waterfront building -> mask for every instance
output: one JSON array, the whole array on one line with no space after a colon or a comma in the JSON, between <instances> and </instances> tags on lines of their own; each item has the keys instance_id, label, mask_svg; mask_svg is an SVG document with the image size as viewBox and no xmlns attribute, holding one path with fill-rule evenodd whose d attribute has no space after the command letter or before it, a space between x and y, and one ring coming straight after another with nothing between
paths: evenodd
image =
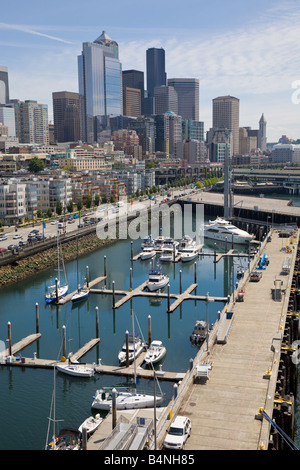
<instances>
[{"instance_id":1,"label":"waterfront building","mask_svg":"<svg viewBox=\"0 0 300 470\"><path fill-rule=\"evenodd\" d=\"M205 143L197 140L186 139L182 142L178 142L176 145L176 151L177 157L181 159L183 165L187 165L195 163L204 163L205 157Z\"/></svg>"},{"instance_id":2,"label":"waterfront building","mask_svg":"<svg viewBox=\"0 0 300 470\"><path fill-rule=\"evenodd\" d=\"M199 79L193 78L172 78L167 80L168 85L174 88L177 94L178 100L178 114L184 119L195 121L199 121Z\"/></svg>"},{"instance_id":3,"label":"waterfront building","mask_svg":"<svg viewBox=\"0 0 300 470\"><path fill-rule=\"evenodd\" d=\"M213 99L213 129L228 129L232 134L232 148L231 146L232 155L231 156L239 153L239 99L229 95L227 96L221 96Z\"/></svg>"},{"instance_id":4,"label":"waterfront building","mask_svg":"<svg viewBox=\"0 0 300 470\"><path fill-rule=\"evenodd\" d=\"M27 100L24 102L18 101L14 103L16 128L16 135L18 138L20 143L36 144L49 145L48 113L48 106L44 104L40 104L36 101L31 100Z\"/></svg>"},{"instance_id":5,"label":"waterfront building","mask_svg":"<svg viewBox=\"0 0 300 470\"><path fill-rule=\"evenodd\" d=\"M288 144L277 144L273 147L272 152L271 160L272 158L272 163L295 163L299 164L300 162L300 145Z\"/></svg>"},{"instance_id":6,"label":"waterfront building","mask_svg":"<svg viewBox=\"0 0 300 470\"><path fill-rule=\"evenodd\" d=\"M171 111L178 115L178 101L177 94L174 88L171 86L161 85L163 86L155 87L154 92L154 96L155 110L154 114L162 115L168 111Z\"/></svg>"},{"instance_id":7,"label":"waterfront building","mask_svg":"<svg viewBox=\"0 0 300 470\"><path fill-rule=\"evenodd\" d=\"M149 48L146 52L146 59L147 81L147 95L148 105L147 114L154 114L154 90L155 88L163 85L167 85L167 76L165 70L165 50L162 48Z\"/></svg>"},{"instance_id":8,"label":"waterfront building","mask_svg":"<svg viewBox=\"0 0 300 470\"><path fill-rule=\"evenodd\" d=\"M9 89L8 72L8 68L4 66L0 66L0 105L5 105L9 103Z\"/></svg>"},{"instance_id":9,"label":"waterfront building","mask_svg":"<svg viewBox=\"0 0 300 470\"><path fill-rule=\"evenodd\" d=\"M54 128L54 138L55 142L72 142L80 140L79 108L79 95L80 94L66 91L52 92L53 106Z\"/></svg>"},{"instance_id":10,"label":"waterfront building","mask_svg":"<svg viewBox=\"0 0 300 470\"><path fill-rule=\"evenodd\" d=\"M27 215L26 200L26 183L22 183L14 179L10 179L5 181L0 182L0 219L4 225L16 225L20 223L23 223Z\"/></svg>"},{"instance_id":11,"label":"waterfront building","mask_svg":"<svg viewBox=\"0 0 300 470\"><path fill-rule=\"evenodd\" d=\"M83 43L82 53L78 58L79 104L80 102L80 118L81 140L89 143L98 142L102 131L108 127L110 117L122 115L123 111L122 100L122 68L119 58L118 44L114 41L103 31L101 35L92 43L89 42Z\"/></svg>"},{"instance_id":12,"label":"waterfront building","mask_svg":"<svg viewBox=\"0 0 300 470\"><path fill-rule=\"evenodd\" d=\"M94 154L91 156L77 156L74 149L67 151L67 156L59 159L59 168L67 168L73 171L86 171L101 170L105 168L106 164L104 155L102 156L95 156Z\"/></svg>"},{"instance_id":13,"label":"waterfront building","mask_svg":"<svg viewBox=\"0 0 300 470\"><path fill-rule=\"evenodd\" d=\"M66 208L68 202L72 199L72 191L71 182L70 178L50 178L49 191L49 205L51 209L55 212L57 203L60 199L65 212Z\"/></svg>"}]
</instances>

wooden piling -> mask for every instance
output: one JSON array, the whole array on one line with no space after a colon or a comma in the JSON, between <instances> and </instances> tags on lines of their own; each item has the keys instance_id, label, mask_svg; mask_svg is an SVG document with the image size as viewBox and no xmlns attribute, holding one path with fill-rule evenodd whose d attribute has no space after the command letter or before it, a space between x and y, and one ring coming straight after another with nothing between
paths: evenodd
<instances>
[{"instance_id":1,"label":"wooden piling","mask_svg":"<svg viewBox=\"0 0 300 470\"><path fill-rule=\"evenodd\" d=\"M99 338L99 310L97 306L96 305L95 311L96 309L96 338Z\"/></svg>"},{"instance_id":2,"label":"wooden piling","mask_svg":"<svg viewBox=\"0 0 300 470\"><path fill-rule=\"evenodd\" d=\"M35 306L36 308L36 333L39 333L39 305L37 302Z\"/></svg>"}]
</instances>

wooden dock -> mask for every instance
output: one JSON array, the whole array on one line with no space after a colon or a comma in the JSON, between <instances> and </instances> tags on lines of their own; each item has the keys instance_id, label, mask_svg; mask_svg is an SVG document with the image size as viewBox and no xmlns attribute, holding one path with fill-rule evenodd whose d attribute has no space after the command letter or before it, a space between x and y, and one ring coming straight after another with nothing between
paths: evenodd
<instances>
[{"instance_id":1,"label":"wooden dock","mask_svg":"<svg viewBox=\"0 0 300 470\"><path fill-rule=\"evenodd\" d=\"M261 408L272 418L274 409L278 400L277 391L278 372L280 367L281 349L285 333L284 328L290 296L293 271L287 276L280 276L280 270L286 254L278 235L275 231L272 235L272 241L263 245L263 252L268 255L270 263L263 272L262 278L259 283L250 283L248 274L242 281L245 292L244 302L236 302L231 299L228 311L233 312L232 321L226 340L220 342L216 341L219 327L222 327L222 319L227 310L225 308L219 322L216 323L209 337L209 354L203 349L194 360L195 370L185 377L178 389L179 398L174 404L172 400L167 408L172 410L172 416L183 415L190 416L192 423L192 433L185 446L186 451L197 450L267 450L270 437L270 424L265 419L257 417ZM207 381L201 382L195 381L196 366L199 360L211 363ZM166 414L164 420L158 424L158 448L161 448L169 422ZM275 301L270 293L274 287L274 279L279 277L282 282L282 301ZM299 238L297 234L296 241L292 247L292 266L294 266ZM259 254L251 263L251 270L256 268Z\"/></svg>"},{"instance_id":2,"label":"wooden dock","mask_svg":"<svg viewBox=\"0 0 300 470\"><path fill-rule=\"evenodd\" d=\"M109 295L113 295L113 304L112 308L118 309L122 306L127 302L135 297L143 297L167 299L168 301L168 306L167 313L172 313L186 300L207 301L207 296L195 295L190 294L196 289L198 284L196 283L191 284L183 293L177 294L166 292L150 292L144 290L146 286L147 282L146 280L144 283L132 290L127 291L123 290L107 289L91 289L90 292L92 294ZM227 297L217 297L210 296L209 298L211 302L222 302L226 303L228 301ZM114 303L114 298L118 295L125 296L118 301ZM175 301L171 304L169 299L175 299Z\"/></svg>"},{"instance_id":3,"label":"wooden dock","mask_svg":"<svg viewBox=\"0 0 300 470\"><path fill-rule=\"evenodd\" d=\"M11 346L11 355L14 356L18 354L21 351L36 341L41 337L41 333L36 333L28 336L22 339L22 340L15 344ZM9 354L9 348L6 349L6 350L2 352L2 356L8 356Z\"/></svg>"}]
</instances>

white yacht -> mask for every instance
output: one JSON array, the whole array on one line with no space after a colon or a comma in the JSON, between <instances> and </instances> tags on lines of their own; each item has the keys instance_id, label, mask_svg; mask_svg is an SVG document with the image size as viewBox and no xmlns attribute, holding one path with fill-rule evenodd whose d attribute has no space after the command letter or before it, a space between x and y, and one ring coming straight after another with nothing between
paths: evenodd
<instances>
[{"instance_id":1,"label":"white yacht","mask_svg":"<svg viewBox=\"0 0 300 470\"><path fill-rule=\"evenodd\" d=\"M164 244L159 260L160 259L161 262L172 262L175 256L175 259L178 253L177 249L171 245L166 247Z\"/></svg>"},{"instance_id":2,"label":"white yacht","mask_svg":"<svg viewBox=\"0 0 300 470\"><path fill-rule=\"evenodd\" d=\"M148 349L144 360L146 364L153 364L159 362L166 354L166 347L163 345L161 341L157 340L153 340L151 343L150 347Z\"/></svg>"},{"instance_id":3,"label":"white yacht","mask_svg":"<svg viewBox=\"0 0 300 470\"><path fill-rule=\"evenodd\" d=\"M163 396L155 396L140 393L136 393L136 389L129 390L116 387L116 406L117 410L133 409L144 408L150 408L154 407L155 402L156 406L160 406L163 400ZM97 390L92 403L92 408L109 411L112 407L112 388L107 389L103 388L104 389Z\"/></svg>"},{"instance_id":4,"label":"white yacht","mask_svg":"<svg viewBox=\"0 0 300 470\"><path fill-rule=\"evenodd\" d=\"M141 260L145 260L153 258L156 254L156 250L155 252L154 247L148 247L144 246L143 250L140 256Z\"/></svg>"},{"instance_id":5,"label":"white yacht","mask_svg":"<svg viewBox=\"0 0 300 470\"><path fill-rule=\"evenodd\" d=\"M188 249L194 248L196 247L196 243L189 235L185 235L181 240L179 243L178 250L180 252L182 252Z\"/></svg>"},{"instance_id":6,"label":"white yacht","mask_svg":"<svg viewBox=\"0 0 300 470\"><path fill-rule=\"evenodd\" d=\"M197 248L187 248L181 252L181 256L180 258L182 262L186 262L191 261L197 258L199 253L197 252L199 251L195 249Z\"/></svg>"},{"instance_id":7,"label":"white yacht","mask_svg":"<svg viewBox=\"0 0 300 470\"><path fill-rule=\"evenodd\" d=\"M162 250L163 246L165 243L165 237L161 235L159 236L158 237L154 239L154 246L155 250L160 251Z\"/></svg>"},{"instance_id":8,"label":"white yacht","mask_svg":"<svg viewBox=\"0 0 300 470\"><path fill-rule=\"evenodd\" d=\"M129 354L129 361L130 363L134 361L142 352L144 348L144 345L138 335L133 336L133 334L129 334L128 348ZM125 340L121 351L119 352L118 357L120 365L124 365L126 362L126 340Z\"/></svg>"},{"instance_id":9,"label":"white yacht","mask_svg":"<svg viewBox=\"0 0 300 470\"><path fill-rule=\"evenodd\" d=\"M233 242L239 244L245 244L250 242L255 236L247 232L238 228L228 221L222 218L218 217L213 221L209 221L209 223L204 225L204 237L226 242L225 241L231 242L233 236Z\"/></svg>"},{"instance_id":10,"label":"white yacht","mask_svg":"<svg viewBox=\"0 0 300 470\"><path fill-rule=\"evenodd\" d=\"M169 283L169 276L165 274L162 273L159 268L155 268L150 271L148 280L146 285L150 291L155 291L164 287Z\"/></svg>"}]
</instances>

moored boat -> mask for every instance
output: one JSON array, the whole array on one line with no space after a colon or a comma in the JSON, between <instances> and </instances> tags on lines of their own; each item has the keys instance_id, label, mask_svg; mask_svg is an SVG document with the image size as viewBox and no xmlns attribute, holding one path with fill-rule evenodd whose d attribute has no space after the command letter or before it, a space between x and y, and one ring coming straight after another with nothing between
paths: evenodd
<instances>
[{"instance_id":1,"label":"moored boat","mask_svg":"<svg viewBox=\"0 0 300 470\"><path fill-rule=\"evenodd\" d=\"M201 342L205 340L207 335L209 332L209 326L207 322L202 320L197 320L194 326L194 327L193 331L190 337L190 340L195 343Z\"/></svg>"},{"instance_id":2,"label":"moored boat","mask_svg":"<svg viewBox=\"0 0 300 470\"><path fill-rule=\"evenodd\" d=\"M79 286L77 290L73 296L72 296L71 300L74 304L74 302L78 302L87 299L89 295L89 289L82 287Z\"/></svg>"},{"instance_id":3,"label":"moored boat","mask_svg":"<svg viewBox=\"0 0 300 470\"><path fill-rule=\"evenodd\" d=\"M81 434L83 431L83 429L84 427L89 435L96 431L100 425L103 421L103 418L99 415L101 414L96 414L95 418L93 415L89 417L79 426L78 430Z\"/></svg>"},{"instance_id":4,"label":"moored boat","mask_svg":"<svg viewBox=\"0 0 300 470\"><path fill-rule=\"evenodd\" d=\"M160 259L161 262L169 262L173 261L174 257L175 259L178 253L177 249L171 245L172 246L167 247L164 245L162 252L159 259Z\"/></svg>"},{"instance_id":5,"label":"moored boat","mask_svg":"<svg viewBox=\"0 0 300 470\"><path fill-rule=\"evenodd\" d=\"M214 221L209 221L209 223L204 225L204 237L213 239L226 242L224 241L233 242L239 244L245 244L249 243L254 239L254 235L250 234L247 232L238 228L230 222L218 216Z\"/></svg>"},{"instance_id":6,"label":"moored boat","mask_svg":"<svg viewBox=\"0 0 300 470\"><path fill-rule=\"evenodd\" d=\"M157 340L153 340L150 345L148 349L145 357L144 360L147 365L152 364L154 364L158 362L164 358L166 354L166 348L162 343L161 341Z\"/></svg>"},{"instance_id":7,"label":"moored boat","mask_svg":"<svg viewBox=\"0 0 300 470\"><path fill-rule=\"evenodd\" d=\"M150 247L144 247L142 252L140 256L141 260L145 260L153 258L156 254L156 252L153 247L148 246Z\"/></svg>"},{"instance_id":8,"label":"moored boat","mask_svg":"<svg viewBox=\"0 0 300 470\"><path fill-rule=\"evenodd\" d=\"M86 366L86 365L78 363L67 363L65 364L58 364L56 365L56 369L61 372L68 375L80 377L92 377L94 374L94 368Z\"/></svg>"},{"instance_id":9,"label":"moored boat","mask_svg":"<svg viewBox=\"0 0 300 470\"><path fill-rule=\"evenodd\" d=\"M116 388L116 410L134 409L145 408L150 408L154 407L155 402L156 406L160 406L163 400L163 396L156 396L145 394L140 393L136 393L136 389L127 390L129 389ZM92 408L96 409L105 410L109 411L112 407L113 391L114 390L102 388L104 389L97 390L92 403Z\"/></svg>"},{"instance_id":10,"label":"moored boat","mask_svg":"<svg viewBox=\"0 0 300 470\"><path fill-rule=\"evenodd\" d=\"M182 262L186 262L191 261L197 258L198 256L198 251L194 248L187 249L189 248L187 248L181 252L181 254L180 258Z\"/></svg>"},{"instance_id":11,"label":"moored boat","mask_svg":"<svg viewBox=\"0 0 300 470\"><path fill-rule=\"evenodd\" d=\"M129 361L130 363L134 361L142 352L144 348L144 344L142 343L141 339L138 335L128 334L128 347ZM119 352L118 357L120 365L122 365L126 363L126 356L127 352L126 341L126 337L121 351Z\"/></svg>"},{"instance_id":12,"label":"moored boat","mask_svg":"<svg viewBox=\"0 0 300 470\"><path fill-rule=\"evenodd\" d=\"M169 283L169 276L165 274L163 274L159 268L154 268L150 271L148 280L146 284L146 285L150 291L155 291L164 287Z\"/></svg>"}]
</instances>

